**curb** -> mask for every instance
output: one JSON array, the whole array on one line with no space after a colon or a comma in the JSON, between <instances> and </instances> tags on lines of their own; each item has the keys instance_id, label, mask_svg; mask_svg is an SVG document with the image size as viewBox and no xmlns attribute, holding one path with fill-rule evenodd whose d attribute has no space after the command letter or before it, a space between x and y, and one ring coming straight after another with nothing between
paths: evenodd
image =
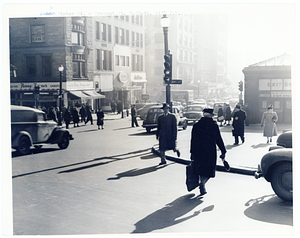
<instances>
[{"instance_id":1,"label":"curb","mask_svg":"<svg viewBox=\"0 0 300 238\"><path fill-rule=\"evenodd\" d=\"M244 169L235 167L231 167L230 170L231 171L226 171L224 167L224 166L217 165L216 170L218 171L230 173L235 173L245 175L255 176L254 175L256 171L257 170ZM190 164L190 160L183 159L179 157L175 157L166 155L166 159L172 161L176 162L180 164L186 165ZM156 146L153 146L151 150L152 152L153 153L159 156L160 156L159 150L154 147Z\"/></svg>"}]
</instances>

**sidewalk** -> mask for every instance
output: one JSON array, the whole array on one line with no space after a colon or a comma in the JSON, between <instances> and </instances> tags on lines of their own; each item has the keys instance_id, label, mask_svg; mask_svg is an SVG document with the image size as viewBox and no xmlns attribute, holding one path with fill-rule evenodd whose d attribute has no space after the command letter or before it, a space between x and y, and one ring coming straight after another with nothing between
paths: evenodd
<instances>
[{"instance_id":1,"label":"sidewalk","mask_svg":"<svg viewBox=\"0 0 300 238\"><path fill-rule=\"evenodd\" d=\"M273 143L266 143L266 138L262 134L262 130L263 130L259 124L253 124L245 127L245 143L237 145L238 146L233 145L234 139L231 134L232 126L226 126L220 127L221 134L227 151L225 160L230 164L231 168L229 172L236 173L253 176L261 159L263 155L267 153L270 147L276 145L277 136L273 138ZM182 134L179 130L177 142L181 154L179 159L173 151L166 151L166 159L172 161L186 165L190 163L190 137L191 125L188 128L189 133ZM224 168L222 161L219 158L220 152L217 147L217 171L227 172ZM276 126L278 130L278 135L280 135L283 130L290 129L293 127L289 124L280 124ZM159 152L158 145L154 145L152 148L152 152L159 156Z\"/></svg>"}]
</instances>

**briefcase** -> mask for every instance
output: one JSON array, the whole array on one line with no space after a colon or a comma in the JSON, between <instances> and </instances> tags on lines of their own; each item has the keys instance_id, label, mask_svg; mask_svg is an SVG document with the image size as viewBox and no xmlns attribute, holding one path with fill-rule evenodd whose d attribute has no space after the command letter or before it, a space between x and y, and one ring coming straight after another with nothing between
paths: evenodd
<instances>
[{"instance_id":1,"label":"briefcase","mask_svg":"<svg viewBox=\"0 0 300 238\"><path fill-rule=\"evenodd\" d=\"M189 192L198 187L199 185L199 177L195 172L193 164L193 162L190 163L190 164L186 166L186 183L187 189Z\"/></svg>"}]
</instances>

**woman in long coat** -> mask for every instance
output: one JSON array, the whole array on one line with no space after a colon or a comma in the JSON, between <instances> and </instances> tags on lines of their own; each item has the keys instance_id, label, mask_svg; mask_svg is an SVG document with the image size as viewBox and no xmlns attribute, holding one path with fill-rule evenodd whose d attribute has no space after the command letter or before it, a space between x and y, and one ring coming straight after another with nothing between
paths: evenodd
<instances>
[{"instance_id":1,"label":"woman in long coat","mask_svg":"<svg viewBox=\"0 0 300 238\"><path fill-rule=\"evenodd\" d=\"M77 109L74 107L72 107L71 110L72 117L73 119L74 127L76 127L76 123L78 128L79 126L79 115Z\"/></svg>"},{"instance_id":2,"label":"woman in long coat","mask_svg":"<svg viewBox=\"0 0 300 238\"><path fill-rule=\"evenodd\" d=\"M200 177L200 184L199 186L201 195L206 194L205 186L204 186L208 179L215 177L216 166L217 160L217 155L216 144L222 152L221 158L224 159L226 151L223 140L221 136L219 128L216 122L212 119L213 115L213 109L203 109L203 117L194 125L192 129L191 142L190 152L191 154L191 158L194 162L193 163L195 171Z\"/></svg>"},{"instance_id":3,"label":"woman in long coat","mask_svg":"<svg viewBox=\"0 0 300 238\"><path fill-rule=\"evenodd\" d=\"M96 116L97 114L97 121L98 129L100 129L100 125L103 130L104 128L104 114L102 109L101 108L97 111Z\"/></svg>"},{"instance_id":4,"label":"woman in long coat","mask_svg":"<svg viewBox=\"0 0 300 238\"><path fill-rule=\"evenodd\" d=\"M272 142L272 138L273 136L277 136L277 131L276 122L278 121L278 117L276 112L273 111L273 105L270 105L267 110L267 111L264 112L262 116L261 124L262 128L264 126L263 136L266 137L267 137L267 143Z\"/></svg>"}]
</instances>

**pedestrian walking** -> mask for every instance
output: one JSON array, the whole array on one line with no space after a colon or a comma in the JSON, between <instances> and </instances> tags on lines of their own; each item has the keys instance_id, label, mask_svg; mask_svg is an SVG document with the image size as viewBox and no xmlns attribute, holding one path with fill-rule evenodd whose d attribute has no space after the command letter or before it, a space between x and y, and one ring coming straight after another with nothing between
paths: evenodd
<instances>
[{"instance_id":1,"label":"pedestrian walking","mask_svg":"<svg viewBox=\"0 0 300 238\"><path fill-rule=\"evenodd\" d=\"M93 121L91 108L90 105L86 105L85 109L86 107L86 115L87 117L85 123L86 125L90 120L91 124L92 125L93 125Z\"/></svg>"},{"instance_id":2,"label":"pedestrian walking","mask_svg":"<svg viewBox=\"0 0 300 238\"><path fill-rule=\"evenodd\" d=\"M69 127L70 121L71 123L71 118L72 118L70 110L67 108L66 108L64 112L64 116L63 117L66 125L66 129L70 128Z\"/></svg>"},{"instance_id":3,"label":"pedestrian walking","mask_svg":"<svg viewBox=\"0 0 300 238\"><path fill-rule=\"evenodd\" d=\"M245 111L242 110L240 104L236 105L234 114L233 115L233 121L232 125L234 129L233 130L233 135L235 139L235 141L234 145L238 145L239 143L239 137L240 137L243 144L245 140L244 133L244 128L245 120L247 116Z\"/></svg>"},{"instance_id":4,"label":"pedestrian walking","mask_svg":"<svg viewBox=\"0 0 300 238\"><path fill-rule=\"evenodd\" d=\"M272 142L272 138L273 136L277 136L277 130L276 123L278 120L278 116L276 112L274 111L273 110L273 105L269 105L269 106L265 112L263 113L261 123L261 127L265 126L264 127L263 136L266 137L267 137L267 143Z\"/></svg>"},{"instance_id":5,"label":"pedestrian walking","mask_svg":"<svg viewBox=\"0 0 300 238\"><path fill-rule=\"evenodd\" d=\"M232 115L231 109L229 104L226 104L225 115L224 117L225 123L223 124L229 126L231 121Z\"/></svg>"},{"instance_id":6,"label":"pedestrian walking","mask_svg":"<svg viewBox=\"0 0 300 238\"><path fill-rule=\"evenodd\" d=\"M177 153L177 156L180 157L180 153L176 146L177 138L177 120L175 115L169 112L169 105L166 103L164 103L162 108L164 112L164 113L159 116L158 119L158 126L157 130L156 137L159 141L159 146L161 161L160 165L166 164L165 151L168 150L172 150Z\"/></svg>"},{"instance_id":7,"label":"pedestrian walking","mask_svg":"<svg viewBox=\"0 0 300 238\"><path fill-rule=\"evenodd\" d=\"M135 104L133 104L131 110L131 126L134 127L134 126L139 127L137 120L137 112Z\"/></svg>"},{"instance_id":8,"label":"pedestrian walking","mask_svg":"<svg viewBox=\"0 0 300 238\"><path fill-rule=\"evenodd\" d=\"M222 127L222 124L224 120L224 117L222 105L219 105L217 121L220 122L220 126Z\"/></svg>"},{"instance_id":9,"label":"pedestrian walking","mask_svg":"<svg viewBox=\"0 0 300 238\"><path fill-rule=\"evenodd\" d=\"M56 111L55 111L54 107L51 107L49 111L49 113L48 118L56 122L58 122Z\"/></svg>"},{"instance_id":10,"label":"pedestrian walking","mask_svg":"<svg viewBox=\"0 0 300 238\"><path fill-rule=\"evenodd\" d=\"M76 124L78 128L79 126L79 116L78 112L76 108L72 106L71 109L71 114L73 119L74 127L76 127Z\"/></svg>"},{"instance_id":11,"label":"pedestrian walking","mask_svg":"<svg viewBox=\"0 0 300 238\"><path fill-rule=\"evenodd\" d=\"M99 109L98 110L96 114L97 116L97 123L98 129L99 131L101 125L101 129L104 129L104 113L102 109L101 108Z\"/></svg>"},{"instance_id":12,"label":"pedestrian walking","mask_svg":"<svg viewBox=\"0 0 300 238\"><path fill-rule=\"evenodd\" d=\"M208 180L215 177L216 166L217 160L217 155L216 144L221 152L220 158L224 161L225 157L226 151L223 140L221 136L219 128L216 122L212 119L213 115L213 109L205 108L203 111L203 116L197 123L193 125L191 136L191 144L190 148L191 158L195 172L198 176L198 182L200 178L199 188L200 190L200 195L203 195L207 193L206 190L205 185Z\"/></svg>"},{"instance_id":13,"label":"pedestrian walking","mask_svg":"<svg viewBox=\"0 0 300 238\"><path fill-rule=\"evenodd\" d=\"M84 103L80 109L79 114L80 114L81 122L85 122L86 115L86 111Z\"/></svg>"}]
</instances>

